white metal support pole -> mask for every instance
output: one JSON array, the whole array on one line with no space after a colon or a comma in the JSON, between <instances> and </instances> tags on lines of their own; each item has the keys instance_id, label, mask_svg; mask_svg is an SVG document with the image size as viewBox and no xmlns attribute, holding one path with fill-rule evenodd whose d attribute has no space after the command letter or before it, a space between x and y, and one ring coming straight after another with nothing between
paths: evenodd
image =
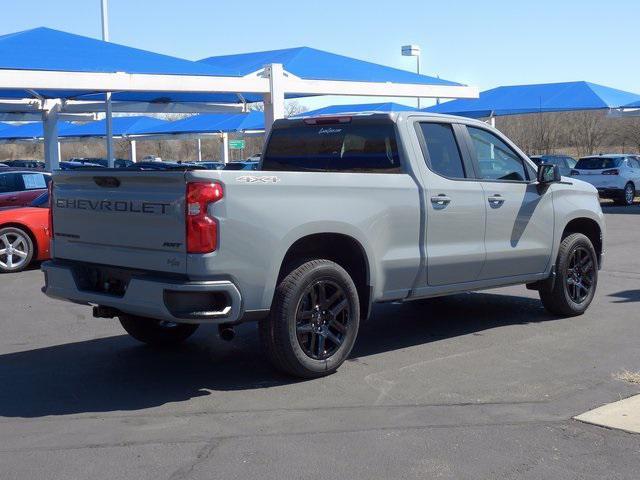
<instances>
[{"instance_id":1,"label":"white metal support pole","mask_svg":"<svg viewBox=\"0 0 640 480\"><path fill-rule=\"evenodd\" d=\"M44 104L42 114L44 145L44 151L45 167L46 171L50 172L59 167L59 162L60 158L59 153L58 130L58 116L61 106L59 101L48 100Z\"/></svg>"},{"instance_id":2,"label":"white metal support pole","mask_svg":"<svg viewBox=\"0 0 640 480\"><path fill-rule=\"evenodd\" d=\"M420 54L416 55L417 70L417 74L420 75ZM419 97L417 97L417 108L420 109L421 107L421 98Z\"/></svg>"},{"instance_id":3,"label":"white metal support pole","mask_svg":"<svg viewBox=\"0 0 640 480\"><path fill-rule=\"evenodd\" d=\"M496 124L495 120L495 116L491 115L489 119L489 122L490 126L495 128Z\"/></svg>"},{"instance_id":4,"label":"white metal support pole","mask_svg":"<svg viewBox=\"0 0 640 480\"><path fill-rule=\"evenodd\" d=\"M222 133L222 148L221 146L223 163L225 164L229 163L229 150L228 133Z\"/></svg>"},{"instance_id":5,"label":"white metal support pole","mask_svg":"<svg viewBox=\"0 0 640 480\"><path fill-rule=\"evenodd\" d=\"M134 162L134 163L137 162L137 155L136 140L130 140L130 160Z\"/></svg>"},{"instance_id":6,"label":"white metal support pole","mask_svg":"<svg viewBox=\"0 0 640 480\"><path fill-rule=\"evenodd\" d=\"M113 141L112 117L111 100L111 92L106 92L105 104L106 118L105 116L106 130L106 147L107 159L109 168L114 168Z\"/></svg>"},{"instance_id":7,"label":"white metal support pole","mask_svg":"<svg viewBox=\"0 0 640 480\"><path fill-rule=\"evenodd\" d=\"M105 120L106 126L106 141L107 161L110 168L114 167L113 143L112 118L111 92L106 92L105 101L105 110L106 116ZM108 0L101 0L102 36L103 41L109 42L108 11Z\"/></svg>"},{"instance_id":8,"label":"white metal support pole","mask_svg":"<svg viewBox=\"0 0 640 480\"><path fill-rule=\"evenodd\" d=\"M263 95L265 123L265 139L266 139L275 120L284 118L284 103L285 99L284 82L284 74L282 64L269 64L264 71L268 72L270 92Z\"/></svg>"},{"instance_id":9,"label":"white metal support pole","mask_svg":"<svg viewBox=\"0 0 640 480\"><path fill-rule=\"evenodd\" d=\"M201 138L198 138L197 141L198 160L200 163L202 160L202 147Z\"/></svg>"},{"instance_id":10,"label":"white metal support pole","mask_svg":"<svg viewBox=\"0 0 640 480\"><path fill-rule=\"evenodd\" d=\"M62 158L61 149L61 143L58 139L57 144L57 151L59 162Z\"/></svg>"}]
</instances>

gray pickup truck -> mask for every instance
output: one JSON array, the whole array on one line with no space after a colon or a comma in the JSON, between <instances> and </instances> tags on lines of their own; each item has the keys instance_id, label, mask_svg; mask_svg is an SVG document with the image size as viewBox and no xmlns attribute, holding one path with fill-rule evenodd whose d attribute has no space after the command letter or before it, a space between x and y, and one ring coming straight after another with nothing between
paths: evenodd
<instances>
[{"instance_id":1,"label":"gray pickup truck","mask_svg":"<svg viewBox=\"0 0 640 480\"><path fill-rule=\"evenodd\" d=\"M258 171L165 170L161 171L91 170L56 172L52 190L52 260L43 264L46 295L93 306L95 317L118 318L128 333L147 344L172 345L187 339L202 322L218 324L222 338L232 338L234 324L255 319L268 357L281 370L300 377L317 377L335 371L350 354L361 322L367 318L374 303L406 301L515 284L538 290L545 308L556 316L582 314L593 299L603 255L604 222L595 187L573 178L560 178L557 166L544 164L537 168L511 141L484 123L464 118L418 113L400 113L306 118L277 121L269 135Z\"/></svg>"}]
</instances>

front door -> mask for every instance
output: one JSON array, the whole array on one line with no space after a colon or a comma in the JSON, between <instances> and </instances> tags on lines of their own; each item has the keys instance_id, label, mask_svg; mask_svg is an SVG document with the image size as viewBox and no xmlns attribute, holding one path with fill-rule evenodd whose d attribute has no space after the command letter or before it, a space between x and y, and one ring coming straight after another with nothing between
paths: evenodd
<instances>
[{"instance_id":1,"label":"front door","mask_svg":"<svg viewBox=\"0 0 640 480\"><path fill-rule=\"evenodd\" d=\"M486 257L484 266L479 276L480 280L539 273L545 272L551 258L554 227L554 212L551 192L547 189L539 191L537 183L533 181L533 172L513 148L491 131L482 128L467 126L472 153L483 191L483 201L487 208L485 241Z\"/></svg>"}]
</instances>

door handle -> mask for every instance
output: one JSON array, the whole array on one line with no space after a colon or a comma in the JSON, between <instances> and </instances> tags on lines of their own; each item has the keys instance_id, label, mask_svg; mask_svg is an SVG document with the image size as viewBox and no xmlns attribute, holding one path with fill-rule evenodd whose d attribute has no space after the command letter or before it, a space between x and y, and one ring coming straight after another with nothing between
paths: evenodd
<instances>
[{"instance_id":1,"label":"door handle","mask_svg":"<svg viewBox=\"0 0 640 480\"><path fill-rule=\"evenodd\" d=\"M490 205L494 208L497 208L501 206L505 201L505 200L500 194L496 194L487 198Z\"/></svg>"},{"instance_id":2,"label":"door handle","mask_svg":"<svg viewBox=\"0 0 640 480\"><path fill-rule=\"evenodd\" d=\"M431 201L434 206L440 207L444 207L448 205L451 201L450 197L449 197L445 194L439 194L439 195L431 197Z\"/></svg>"},{"instance_id":3,"label":"door handle","mask_svg":"<svg viewBox=\"0 0 640 480\"><path fill-rule=\"evenodd\" d=\"M8 200L11 201L17 201L18 199L18 197L16 196L11 196L13 197L9 197Z\"/></svg>"}]
</instances>

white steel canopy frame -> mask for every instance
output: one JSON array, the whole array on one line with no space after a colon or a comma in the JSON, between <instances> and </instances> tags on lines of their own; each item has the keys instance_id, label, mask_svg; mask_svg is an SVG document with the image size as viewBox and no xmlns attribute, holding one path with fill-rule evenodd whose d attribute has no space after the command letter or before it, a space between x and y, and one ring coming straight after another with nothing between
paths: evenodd
<instances>
[{"instance_id":1,"label":"white steel canopy frame","mask_svg":"<svg viewBox=\"0 0 640 480\"><path fill-rule=\"evenodd\" d=\"M442 98L478 98L479 92L475 86L407 84L400 83L311 80L301 79L284 71L282 64L270 64L260 73L239 77L183 75L132 74L122 72L108 73L0 69L0 89L85 91L90 92L149 92L204 93L251 93L263 95L265 110L265 130L267 134L274 121L284 117L284 101L287 94L298 95L327 95ZM104 111L104 102L51 101L46 99L38 104L45 126L45 161L48 170L57 168L59 161L57 149L57 130L55 126L59 117L66 112L72 113ZM170 109L169 104L157 104L141 102L124 102L120 108L117 102L113 102L114 111L147 112ZM191 107L186 104L178 103L172 111L227 111L242 108L242 106L195 104ZM32 98L30 105L21 113L34 113Z\"/></svg>"}]
</instances>

